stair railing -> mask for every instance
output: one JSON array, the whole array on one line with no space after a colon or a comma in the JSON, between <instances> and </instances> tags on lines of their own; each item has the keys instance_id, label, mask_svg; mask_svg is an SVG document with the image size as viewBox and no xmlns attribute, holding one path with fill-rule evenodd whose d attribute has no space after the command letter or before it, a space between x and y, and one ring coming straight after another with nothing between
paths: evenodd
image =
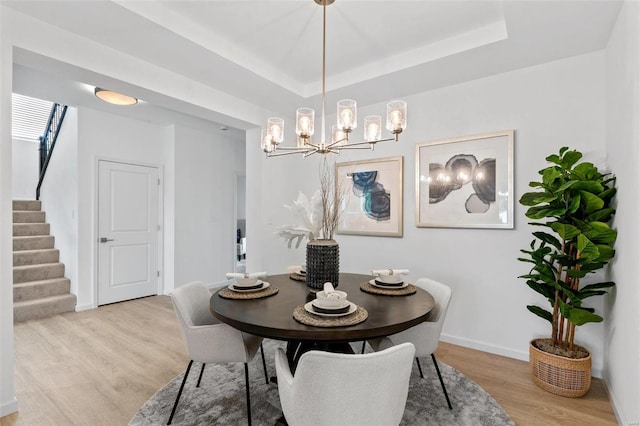
<instances>
[{"instance_id":1,"label":"stair railing","mask_svg":"<svg viewBox=\"0 0 640 426\"><path fill-rule=\"evenodd\" d=\"M39 179L36 191L36 200L39 200L41 186L56 143L59 132L67 110L67 106L56 103L54 103L52 107L44 135L39 137L40 143L40 158Z\"/></svg>"}]
</instances>

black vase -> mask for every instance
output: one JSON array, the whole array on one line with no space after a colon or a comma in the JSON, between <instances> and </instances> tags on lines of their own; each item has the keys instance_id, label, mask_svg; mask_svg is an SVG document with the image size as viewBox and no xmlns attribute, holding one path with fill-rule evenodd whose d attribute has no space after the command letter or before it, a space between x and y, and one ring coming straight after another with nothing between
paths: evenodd
<instances>
[{"instance_id":1,"label":"black vase","mask_svg":"<svg viewBox=\"0 0 640 426\"><path fill-rule=\"evenodd\" d=\"M306 282L307 286L311 292L322 291L325 282L331 282L335 288L339 283L339 245L335 240L329 239L310 240L307 244L306 253Z\"/></svg>"}]
</instances>

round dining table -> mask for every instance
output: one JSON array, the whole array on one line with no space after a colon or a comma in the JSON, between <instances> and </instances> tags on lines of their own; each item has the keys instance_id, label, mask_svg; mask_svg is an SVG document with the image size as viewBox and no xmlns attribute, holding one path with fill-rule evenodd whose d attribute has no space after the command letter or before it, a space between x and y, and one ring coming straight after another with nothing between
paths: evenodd
<instances>
[{"instance_id":1,"label":"round dining table","mask_svg":"<svg viewBox=\"0 0 640 426\"><path fill-rule=\"evenodd\" d=\"M266 298L237 300L224 298L218 295L220 290L213 294L210 300L210 308L213 315L220 320L239 330L259 336L291 342L308 343L344 343L386 336L397 333L425 321L434 306L434 298L427 292L416 286L416 293L404 296L389 296L366 293L359 288L362 283L372 280L372 276L352 273L340 273L337 290L345 291L349 301L366 309L368 316L366 320L356 325L335 327L321 327L302 324L293 317L294 309L314 299L316 294L311 293L305 282L292 280L289 274L271 275L265 279L270 285L279 288L277 293Z\"/></svg>"}]
</instances>

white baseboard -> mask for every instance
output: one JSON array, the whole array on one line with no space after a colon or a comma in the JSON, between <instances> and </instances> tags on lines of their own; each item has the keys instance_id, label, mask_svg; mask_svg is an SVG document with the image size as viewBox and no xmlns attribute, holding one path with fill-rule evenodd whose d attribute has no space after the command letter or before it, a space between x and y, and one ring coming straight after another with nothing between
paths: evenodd
<instances>
[{"instance_id":1,"label":"white baseboard","mask_svg":"<svg viewBox=\"0 0 640 426\"><path fill-rule=\"evenodd\" d=\"M638 420L634 421L630 421L619 408L618 399L616 395L609 386L606 380L604 378L602 381L605 387L606 392L609 396L613 410L619 425L638 426L640 423Z\"/></svg>"},{"instance_id":2,"label":"white baseboard","mask_svg":"<svg viewBox=\"0 0 640 426\"><path fill-rule=\"evenodd\" d=\"M3 402L0 406L0 417L8 415L17 412L19 408L19 404L17 399L18 398L14 397L9 401L7 402Z\"/></svg>"},{"instance_id":3,"label":"white baseboard","mask_svg":"<svg viewBox=\"0 0 640 426\"><path fill-rule=\"evenodd\" d=\"M95 308L96 307L91 304L86 304L82 305L76 305L75 311L78 312L84 311L86 310L90 310Z\"/></svg>"},{"instance_id":4,"label":"white baseboard","mask_svg":"<svg viewBox=\"0 0 640 426\"><path fill-rule=\"evenodd\" d=\"M440 340L449 343L494 354L529 362L529 355L528 351L518 351L508 348L500 346L488 344L474 340L445 334L441 334ZM592 376L598 378L602 378L602 369L592 369Z\"/></svg>"}]
</instances>

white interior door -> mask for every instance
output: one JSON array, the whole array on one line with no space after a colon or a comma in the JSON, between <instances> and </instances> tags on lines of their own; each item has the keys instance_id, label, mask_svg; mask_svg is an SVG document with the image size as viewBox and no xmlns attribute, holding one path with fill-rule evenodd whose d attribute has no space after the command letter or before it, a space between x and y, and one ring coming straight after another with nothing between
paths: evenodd
<instances>
[{"instance_id":1,"label":"white interior door","mask_svg":"<svg viewBox=\"0 0 640 426\"><path fill-rule=\"evenodd\" d=\"M158 294L158 220L159 172L157 168L102 160L99 162L98 205L98 305L106 304L151 295Z\"/></svg>"}]
</instances>

